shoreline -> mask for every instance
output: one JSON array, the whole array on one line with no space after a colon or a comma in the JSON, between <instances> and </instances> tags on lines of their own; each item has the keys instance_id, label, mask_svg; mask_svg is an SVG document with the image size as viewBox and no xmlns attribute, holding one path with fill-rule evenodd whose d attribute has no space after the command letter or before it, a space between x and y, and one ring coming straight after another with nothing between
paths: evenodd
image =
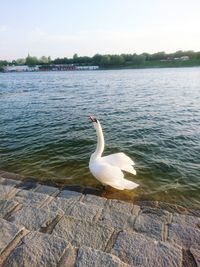
<instances>
[{"instance_id":1,"label":"shoreline","mask_svg":"<svg viewBox=\"0 0 200 267\"><path fill-rule=\"evenodd\" d=\"M135 69L133 70L150 69L163 69L170 68L168 69L179 68L196 68L200 67L200 62L193 64L193 63L189 61L190 62L155 62L152 63L154 64L135 65L125 66L111 66L106 67L98 66L98 69L77 69L57 70L49 70L51 69L43 70L39 70L19 71L0 71L0 73L36 73L55 72L82 72L93 71L112 70L128 70Z\"/></svg>"},{"instance_id":2,"label":"shoreline","mask_svg":"<svg viewBox=\"0 0 200 267\"><path fill-rule=\"evenodd\" d=\"M7 267L48 266L50 261L52 266L68 266L72 267L79 266L108 266L129 267L133 266L144 267L174 267L199 266L200 261L200 211L188 210L182 207L163 203L131 203L98 196L88 193L82 193L57 187L44 185L35 181L31 181L16 174L0 171L0 265Z\"/></svg>"},{"instance_id":3,"label":"shoreline","mask_svg":"<svg viewBox=\"0 0 200 267\"><path fill-rule=\"evenodd\" d=\"M163 208L170 211L174 211L181 214L198 214L200 217L200 207L199 209L195 207L187 206L178 203L178 204L163 201L146 199L132 199L128 198L120 199L114 196L110 197L109 195L104 194L105 190L101 185L98 187L89 187L81 185L73 184L65 184L57 182L56 181L51 179L52 180L44 179L46 180L41 180L37 177L30 176L26 176L12 172L6 171L0 169L0 177L7 179L9 179L23 182L31 185L32 184L39 184L43 186L57 187L60 190L67 190L76 192L84 194L89 194L94 195L100 197L104 197L108 199L117 199L124 202L128 203L132 203L138 205L143 205L148 206L154 208ZM122 193L124 191L118 191Z\"/></svg>"}]
</instances>

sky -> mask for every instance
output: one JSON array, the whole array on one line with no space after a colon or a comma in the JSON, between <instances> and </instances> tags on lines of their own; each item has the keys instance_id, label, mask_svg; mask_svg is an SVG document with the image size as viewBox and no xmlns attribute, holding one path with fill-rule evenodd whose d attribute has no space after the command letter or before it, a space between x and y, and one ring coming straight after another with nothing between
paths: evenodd
<instances>
[{"instance_id":1,"label":"sky","mask_svg":"<svg viewBox=\"0 0 200 267\"><path fill-rule=\"evenodd\" d=\"M159 51L172 52L179 50L189 50L200 51L200 0L101 0L36 0L32 1L22 0L0 0L0 59L13 60L11 59L25 58L28 54L39 57L44 56L51 56L52 59L59 57L71 57L76 53L80 56L92 56L97 53L103 54L140 53L146 52L150 53L154 53Z\"/></svg>"}]
</instances>

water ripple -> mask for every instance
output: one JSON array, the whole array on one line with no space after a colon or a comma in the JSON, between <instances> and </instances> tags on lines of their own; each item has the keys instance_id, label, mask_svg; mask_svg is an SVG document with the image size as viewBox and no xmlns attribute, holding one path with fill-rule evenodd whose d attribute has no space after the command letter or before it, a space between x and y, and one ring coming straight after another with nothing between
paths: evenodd
<instances>
[{"instance_id":1,"label":"water ripple","mask_svg":"<svg viewBox=\"0 0 200 267\"><path fill-rule=\"evenodd\" d=\"M141 185L135 192L113 193L115 197L124 198L130 198L153 199L178 203L198 207L200 203L200 94L199 86L200 82L200 68L183 69L167 69L75 72L17 73L0 74L0 169L17 172L27 175L38 176L42 179L56 179L68 183L96 186L98 182L90 175L88 168L88 160L96 145L96 139L94 130L88 122L87 115L94 114L101 120L105 134L106 142L105 154L123 151L136 161L137 176L128 178L134 180Z\"/></svg>"}]
</instances>

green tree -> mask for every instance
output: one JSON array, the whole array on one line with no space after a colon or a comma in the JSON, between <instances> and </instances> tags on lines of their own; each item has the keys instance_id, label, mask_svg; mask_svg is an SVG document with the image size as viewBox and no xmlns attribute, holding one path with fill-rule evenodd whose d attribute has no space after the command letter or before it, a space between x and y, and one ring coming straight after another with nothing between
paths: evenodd
<instances>
[{"instance_id":1,"label":"green tree","mask_svg":"<svg viewBox=\"0 0 200 267\"><path fill-rule=\"evenodd\" d=\"M132 58L132 63L135 65L140 65L144 64L145 60L145 56L144 55L140 55L134 54Z\"/></svg>"},{"instance_id":2,"label":"green tree","mask_svg":"<svg viewBox=\"0 0 200 267\"><path fill-rule=\"evenodd\" d=\"M27 62L26 61L24 58L20 58L16 60L16 64L19 65L23 65Z\"/></svg>"},{"instance_id":3,"label":"green tree","mask_svg":"<svg viewBox=\"0 0 200 267\"><path fill-rule=\"evenodd\" d=\"M26 59L26 65L30 66L34 66L38 64L39 63L37 57L31 57L29 54Z\"/></svg>"},{"instance_id":4,"label":"green tree","mask_svg":"<svg viewBox=\"0 0 200 267\"><path fill-rule=\"evenodd\" d=\"M101 63L102 55L98 54L95 54L92 59L92 63L95 65L99 65L97 66L101 65Z\"/></svg>"},{"instance_id":5,"label":"green tree","mask_svg":"<svg viewBox=\"0 0 200 267\"><path fill-rule=\"evenodd\" d=\"M105 55L101 56L101 58L100 65L106 67L104 66L109 66L111 62L111 59L109 55Z\"/></svg>"},{"instance_id":6,"label":"green tree","mask_svg":"<svg viewBox=\"0 0 200 267\"><path fill-rule=\"evenodd\" d=\"M111 55L111 65L115 66L119 66L123 65L125 61L124 60L123 56L121 55Z\"/></svg>"}]
</instances>

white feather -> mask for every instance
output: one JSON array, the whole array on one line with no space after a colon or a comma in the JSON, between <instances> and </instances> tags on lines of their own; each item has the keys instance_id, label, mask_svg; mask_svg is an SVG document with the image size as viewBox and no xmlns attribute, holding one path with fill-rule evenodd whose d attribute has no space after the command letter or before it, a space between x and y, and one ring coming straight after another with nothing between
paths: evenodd
<instances>
[{"instance_id":1,"label":"white feather","mask_svg":"<svg viewBox=\"0 0 200 267\"><path fill-rule=\"evenodd\" d=\"M134 168L132 166L136 164L131 160L132 159L123 153L121 152L119 153L113 154L106 156L102 157L103 160L108 163L114 166L117 166L122 170L133 174L136 175L136 172Z\"/></svg>"}]
</instances>

